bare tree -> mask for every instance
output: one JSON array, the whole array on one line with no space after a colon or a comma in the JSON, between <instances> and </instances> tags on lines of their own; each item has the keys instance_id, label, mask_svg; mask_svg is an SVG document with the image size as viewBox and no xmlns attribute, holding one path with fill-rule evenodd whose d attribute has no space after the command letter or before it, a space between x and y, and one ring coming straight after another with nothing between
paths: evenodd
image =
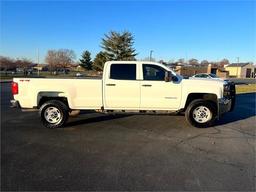
<instances>
[{"instance_id":1,"label":"bare tree","mask_svg":"<svg viewBox=\"0 0 256 192\"><path fill-rule=\"evenodd\" d=\"M222 59L219 63L220 68L221 67L224 67L224 65L228 65L229 64L229 60L227 59Z\"/></svg>"},{"instance_id":2,"label":"bare tree","mask_svg":"<svg viewBox=\"0 0 256 192\"><path fill-rule=\"evenodd\" d=\"M14 60L8 57L0 56L0 66L1 70L8 71L6 70L15 69L16 67L16 65Z\"/></svg>"},{"instance_id":3,"label":"bare tree","mask_svg":"<svg viewBox=\"0 0 256 192\"><path fill-rule=\"evenodd\" d=\"M189 64L192 65L198 65L199 64L197 59L192 58L192 59L189 60Z\"/></svg>"},{"instance_id":4,"label":"bare tree","mask_svg":"<svg viewBox=\"0 0 256 192\"><path fill-rule=\"evenodd\" d=\"M185 59L183 58L178 59L175 63L180 64L184 64L185 63Z\"/></svg>"},{"instance_id":5,"label":"bare tree","mask_svg":"<svg viewBox=\"0 0 256 192\"><path fill-rule=\"evenodd\" d=\"M74 64L75 54L73 50L67 49L60 49L58 50L48 50L45 60L49 65L51 70L56 70L58 68L64 68L69 66L67 65Z\"/></svg>"},{"instance_id":6,"label":"bare tree","mask_svg":"<svg viewBox=\"0 0 256 192\"><path fill-rule=\"evenodd\" d=\"M17 59L15 62L17 68L22 68L25 76L28 75L28 68L30 68L32 66L33 62L28 59L24 58L20 59Z\"/></svg>"},{"instance_id":7,"label":"bare tree","mask_svg":"<svg viewBox=\"0 0 256 192\"><path fill-rule=\"evenodd\" d=\"M30 67L33 63L33 62L28 59L24 58L20 59L19 58L14 62L16 63L16 67L26 69Z\"/></svg>"},{"instance_id":8,"label":"bare tree","mask_svg":"<svg viewBox=\"0 0 256 192\"><path fill-rule=\"evenodd\" d=\"M59 62L59 65L62 67L67 67L69 65L74 63L75 55L74 51L73 50L65 49L61 49L57 51L58 58Z\"/></svg>"},{"instance_id":9,"label":"bare tree","mask_svg":"<svg viewBox=\"0 0 256 192\"><path fill-rule=\"evenodd\" d=\"M47 64L48 62L50 69L50 70L54 70L54 69L57 65L58 61L57 60L57 55L55 50L48 50L45 60Z\"/></svg>"},{"instance_id":10,"label":"bare tree","mask_svg":"<svg viewBox=\"0 0 256 192\"><path fill-rule=\"evenodd\" d=\"M206 60L202 60L201 63L202 66L208 66L209 62Z\"/></svg>"}]
</instances>

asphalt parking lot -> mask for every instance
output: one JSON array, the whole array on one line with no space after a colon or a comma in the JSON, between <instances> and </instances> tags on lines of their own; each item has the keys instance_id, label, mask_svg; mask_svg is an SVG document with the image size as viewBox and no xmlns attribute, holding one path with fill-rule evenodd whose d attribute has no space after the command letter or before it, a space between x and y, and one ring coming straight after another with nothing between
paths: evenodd
<instances>
[{"instance_id":1,"label":"asphalt parking lot","mask_svg":"<svg viewBox=\"0 0 256 192\"><path fill-rule=\"evenodd\" d=\"M237 104L234 111L225 115L216 126L205 129L193 128L186 123L184 116L152 116L148 115L114 116L99 114L84 114L76 118L71 118L67 127L53 130L46 129L42 126L36 112L24 112L8 107L11 96L9 83L1 83L1 191L13 190L57 190L61 191L88 190L141 190L154 191L158 190L223 191L255 191L256 176L255 171L255 156L256 152L255 133L255 109L256 93L242 94L237 97Z\"/></svg>"}]
</instances>

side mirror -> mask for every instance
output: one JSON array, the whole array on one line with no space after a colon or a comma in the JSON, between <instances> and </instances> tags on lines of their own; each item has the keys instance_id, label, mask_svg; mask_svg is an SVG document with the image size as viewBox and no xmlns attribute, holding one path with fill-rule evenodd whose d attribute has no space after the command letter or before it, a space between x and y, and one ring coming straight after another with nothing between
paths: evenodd
<instances>
[{"instance_id":1,"label":"side mirror","mask_svg":"<svg viewBox=\"0 0 256 192\"><path fill-rule=\"evenodd\" d=\"M178 81L178 78L174 75L170 74L172 73L167 71L165 73L165 82L175 81L173 82Z\"/></svg>"},{"instance_id":2,"label":"side mirror","mask_svg":"<svg viewBox=\"0 0 256 192\"><path fill-rule=\"evenodd\" d=\"M176 81L180 80L175 76L172 76L172 81L176 82Z\"/></svg>"}]
</instances>

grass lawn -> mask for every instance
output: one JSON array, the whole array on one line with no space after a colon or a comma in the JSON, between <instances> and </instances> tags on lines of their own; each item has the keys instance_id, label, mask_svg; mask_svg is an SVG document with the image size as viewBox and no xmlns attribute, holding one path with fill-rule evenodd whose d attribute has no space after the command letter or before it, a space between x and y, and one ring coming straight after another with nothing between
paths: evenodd
<instances>
[{"instance_id":1,"label":"grass lawn","mask_svg":"<svg viewBox=\"0 0 256 192\"><path fill-rule=\"evenodd\" d=\"M247 85L236 85L236 92L237 94L244 93L249 93L256 92L256 84L251 84Z\"/></svg>"}]
</instances>

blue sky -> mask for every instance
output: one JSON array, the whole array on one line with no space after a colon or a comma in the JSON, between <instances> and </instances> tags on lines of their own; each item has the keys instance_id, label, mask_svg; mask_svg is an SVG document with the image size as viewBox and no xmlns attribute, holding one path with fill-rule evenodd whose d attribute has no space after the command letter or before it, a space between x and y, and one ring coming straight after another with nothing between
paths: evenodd
<instances>
[{"instance_id":1,"label":"blue sky","mask_svg":"<svg viewBox=\"0 0 256 192\"><path fill-rule=\"evenodd\" d=\"M171 60L196 58L200 60L205 59L212 61L219 60L226 58L232 62L236 61L236 57L240 57L240 61L256 61L256 1L161 1L108 1L1 1L1 36L0 55L12 57L25 57L35 61L38 47L40 54L40 62L44 62L44 58L48 49L53 49L66 48L74 50L78 60L83 50L89 50L93 57L101 50L100 46L101 38L111 30L120 31L128 30L135 36L135 42L134 46L139 54L136 58L141 59L149 56L150 50L154 50L153 57L158 60L163 59L167 61Z\"/></svg>"}]
</instances>

